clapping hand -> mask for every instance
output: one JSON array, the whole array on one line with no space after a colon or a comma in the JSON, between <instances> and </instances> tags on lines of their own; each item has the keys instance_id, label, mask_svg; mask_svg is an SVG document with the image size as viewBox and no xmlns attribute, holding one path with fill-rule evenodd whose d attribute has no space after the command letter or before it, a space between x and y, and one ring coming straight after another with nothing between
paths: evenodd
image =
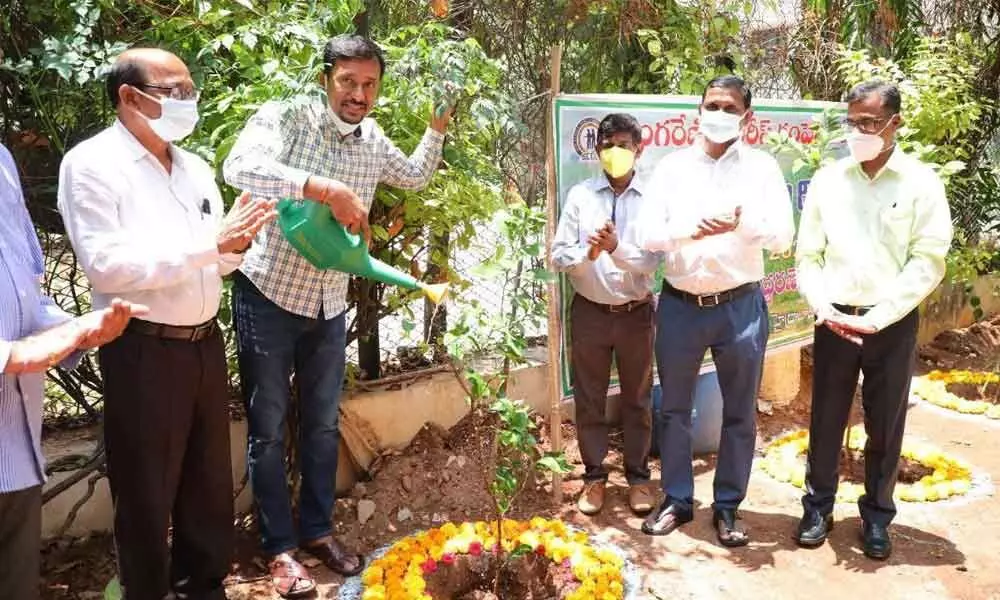
<instances>
[{"instance_id":1,"label":"clapping hand","mask_svg":"<svg viewBox=\"0 0 1000 600\"><path fill-rule=\"evenodd\" d=\"M244 251L252 242L262 227L276 217L275 200L252 200L249 192L243 192L231 208L223 220L220 230L217 236L217 247L220 254L225 254Z\"/></svg>"},{"instance_id":2,"label":"clapping hand","mask_svg":"<svg viewBox=\"0 0 1000 600\"><path fill-rule=\"evenodd\" d=\"M146 315L149 309L145 306L131 303L117 298L112 301L111 306L99 311L93 311L76 319L76 324L82 333L78 346L81 349L90 349L106 344L121 335L131 318Z\"/></svg>"},{"instance_id":3,"label":"clapping hand","mask_svg":"<svg viewBox=\"0 0 1000 600\"><path fill-rule=\"evenodd\" d=\"M614 252L618 245L618 241L616 229L614 223L609 219L602 228L598 230L587 239L591 246L610 253Z\"/></svg>"},{"instance_id":4,"label":"clapping hand","mask_svg":"<svg viewBox=\"0 0 1000 600\"><path fill-rule=\"evenodd\" d=\"M141 316L148 312L147 307L115 299L109 308L92 312L47 330L12 343L7 361L2 372L9 374L18 374L37 373L53 367L75 351L81 349L88 349L107 343L120 335L130 319L134 316Z\"/></svg>"},{"instance_id":5,"label":"clapping hand","mask_svg":"<svg viewBox=\"0 0 1000 600\"><path fill-rule=\"evenodd\" d=\"M737 206L734 210L733 214L709 219L702 219L698 226L698 230L691 238L698 240L708 236L719 235L733 231L739 226L742 211L741 206Z\"/></svg>"}]
</instances>

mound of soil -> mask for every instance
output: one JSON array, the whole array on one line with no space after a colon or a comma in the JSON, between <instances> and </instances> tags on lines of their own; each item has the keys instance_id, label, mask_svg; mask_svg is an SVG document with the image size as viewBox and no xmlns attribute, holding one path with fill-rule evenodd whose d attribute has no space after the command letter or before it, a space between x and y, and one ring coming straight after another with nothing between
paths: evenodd
<instances>
[{"instance_id":1,"label":"mound of soil","mask_svg":"<svg viewBox=\"0 0 1000 600\"><path fill-rule=\"evenodd\" d=\"M863 452L855 450L841 451L839 472L842 478L848 482L864 485L865 480L865 473ZM912 484L933 473L933 469L922 464L911 460L904 457L900 459L900 466L896 481L905 484Z\"/></svg>"},{"instance_id":2,"label":"mound of soil","mask_svg":"<svg viewBox=\"0 0 1000 600\"><path fill-rule=\"evenodd\" d=\"M435 598L464 600L555 600L564 597L578 585L575 580L569 567L563 564L556 564L544 557L532 554L510 560L503 566L498 589L493 588L498 559L493 555L483 554L478 556L462 555L454 563L424 576L427 583L426 593Z\"/></svg>"},{"instance_id":3,"label":"mound of soil","mask_svg":"<svg viewBox=\"0 0 1000 600\"><path fill-rule=\"evenodd\" d=\"M1000 314L988 320L976 323L966 328L945 331L937 336L932 343L919 349L919 359L924 370L939 369L945 370L962 369L985 371L996 371L1000 365Z\"/></svg>"}]
</instances>

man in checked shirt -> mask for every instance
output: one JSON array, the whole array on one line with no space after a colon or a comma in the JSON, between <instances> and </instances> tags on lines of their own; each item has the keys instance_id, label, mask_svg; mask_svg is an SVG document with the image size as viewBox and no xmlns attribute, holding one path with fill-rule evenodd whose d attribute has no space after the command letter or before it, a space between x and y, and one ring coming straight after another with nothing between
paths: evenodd
<instances>
[{"instance_id":1,"label":"man in checked shirt","mask_svg":"<svg viewBox=\"0 0 1000 600\"><path fill-rule=\"evenodd\" d=\"M331 534L339 440L338 407L345 370L347 273L317 270L291 247L274 222L261 231L234 279L233 310L238 342L240 372L249 421L249 472L259 514L262 543L275 589L284 597L298 597L313 591L316 582L289 553L299 546L334 571L346 576L362 571L362 557L345 549ZM251 118L223 166L226 182L257 197L309 199L329 205L335 218L353 232L368 233L368 209L380 182L411 190L425 187L440 161L443 141L452 110L433 116L424 137L410 158L400 151L368 115L374 107L385 65L381 50L374 42L354 34L332 38L324 48L323 97L297 99L287 104L267 103ZM293 519L284 463L284 427L290 393L289 376L295 370L300 404L299 434L302 480L297 532Z\"/></svg>"}]
</instances>

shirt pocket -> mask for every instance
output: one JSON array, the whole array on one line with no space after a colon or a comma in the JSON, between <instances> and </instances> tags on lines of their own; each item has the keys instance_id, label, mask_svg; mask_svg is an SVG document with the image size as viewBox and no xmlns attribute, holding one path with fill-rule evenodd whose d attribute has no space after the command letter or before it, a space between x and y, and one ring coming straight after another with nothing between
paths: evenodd
<instances>
[{"instance_id":1,"label":"shirt pocket","mask_svg":"<svg viewBox=\"0 0 1000 600\"><path fill-rule=\"evenodd\" d=\"M879 215L879 232L882 243L897 255L905 254L911 240L915 213L913 202L907 202L899 201L890 206L882 209Z\"/></svg>"}]
</instances>

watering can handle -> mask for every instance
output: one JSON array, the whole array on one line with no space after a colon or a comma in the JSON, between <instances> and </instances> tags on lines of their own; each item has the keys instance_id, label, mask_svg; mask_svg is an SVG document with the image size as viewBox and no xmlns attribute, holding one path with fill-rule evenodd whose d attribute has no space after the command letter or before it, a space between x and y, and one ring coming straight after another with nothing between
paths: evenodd
<instances>
[{"instance_id":1,"label":"watering can handle","mask_svg":"<svg viewBox=\"0 0 1000 600\"><path fill-rule=\"evenodd\" d=\"M333 230L333 236L342 236L342 239L347 249L355 249L365 244L361 236L350 232L343 225L337 221L329 207L324 204L306 199L298 200L296 199L286 198L279 201L277 207L279 213L286 214L303 209L305 203L310 203L314 205L313 210L317 210L322 211L322 215L329 218L336 226Z\"/></svg>"}]
</instances>

